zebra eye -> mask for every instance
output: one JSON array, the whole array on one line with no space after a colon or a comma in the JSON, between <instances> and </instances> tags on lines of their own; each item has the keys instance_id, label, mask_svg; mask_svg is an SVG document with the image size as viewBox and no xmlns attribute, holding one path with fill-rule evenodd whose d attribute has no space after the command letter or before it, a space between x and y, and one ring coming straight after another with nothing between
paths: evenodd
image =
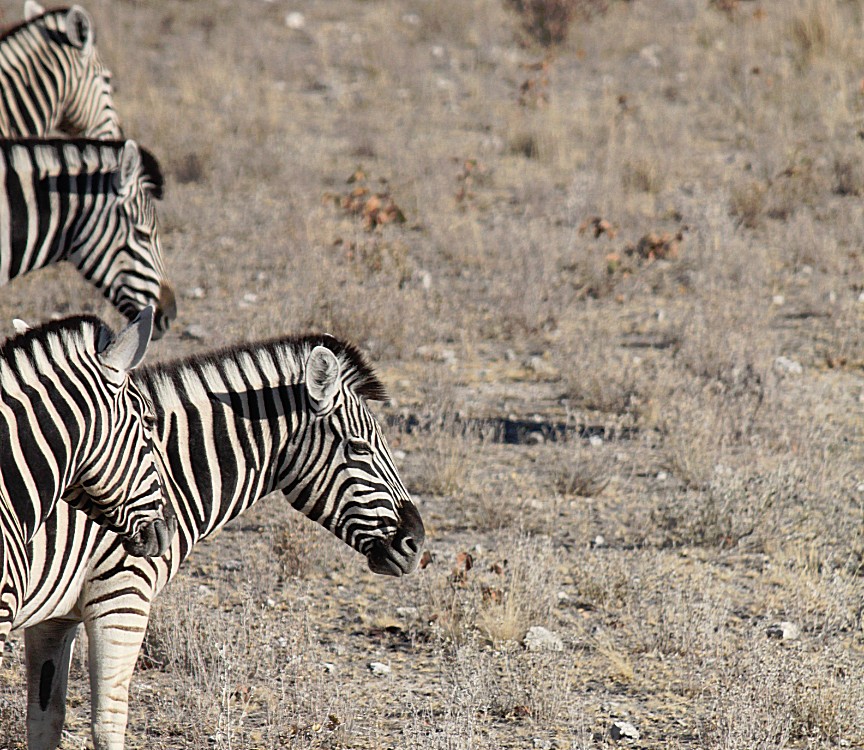
<instances>
[{"instance_id":1,"label":"zebra eye","mask_svg":"<svg viewBox=\"0 0 864 750\"><path fill-rule=\"evenodd\" d=\"M372 453L372 447L368 441L360 438L352 438L348 440L348 446L350 451L355 454L362 455L368 455Z\"/></svg>"},{"instance_id":2,"label":"zebra eye","mask_svg":"<svg viewBox=\"0 0 864 750\"><path fill-rule=\"evenodd\" d=\"M155 428L157 424L157 420L154 414L144 414L143 419L144 425L149 429Z\"/></svg>"}]
</instances>

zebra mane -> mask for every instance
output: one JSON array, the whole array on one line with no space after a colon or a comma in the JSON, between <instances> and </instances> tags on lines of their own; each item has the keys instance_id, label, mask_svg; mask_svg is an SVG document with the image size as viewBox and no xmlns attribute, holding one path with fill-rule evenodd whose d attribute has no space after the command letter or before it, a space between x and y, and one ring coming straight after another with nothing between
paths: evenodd
<instances>
[{"instance_id":1,"label":"zebra mane","mask_svg":"<svg viewBox=\"0 0 864 750\"><path fill-rule=\"evenodd\" d=\"M106 148L113 149L118 152L125 146L126 140L103 140L83 137L55 138L24 137L11 139L7 138L0 138L0 147L5 147L12 144L19 145L29 148L41 147L50 148L61 152L65 147L72 146L81 151L89 146L98 149ZM138 148L141 158L142 180L146 189L153 198L162 200L164 193L164 177L157 159L151 152L138 143ZM119 160L118 165L115 169L119 169Z\"/></svg>"},{"instance_id":2,"label":"zebra mane","mask_svg":"<svg viewBox=\"0 0 864 750\"><path fill-rule=\"evenodd\" d=\"M341 363L341 379L345 386L358 396L372 401L384 401L388 399L386 389L363 354L352 344L326 334L312 334L277 338L227 347L173 361L146 366L136 371L135 380L148 382L155 390L159 390L159 383L167 381L177 382L182 381L184 371L193 370L202 372L209 367L221 369L231 362L241 369L250 361L257 363L263 370L272 368L274 362L281 365L279 375L280 384L299 381L306 359L313 348L320 345L331 350Z\"/></svg>"},{"instance_id":3,"label":"zebra mane","mask_svg":"<svg viewBox=\"0 0 864 750\"><path fill-rule=\"evenodd\" d=\"M72 341L83 341L83 336L89 326L94 332L105 326L104 322L96 316L88 315L78 315L48 322L32 328L11 337L0 343L0 361L8 361L14 358L17 352L23 351L29 358L36 342L45 344L53 334L59 335L64 343Z\"/></svg>"},{"instance_id":4,"label":"zebra mane","mask_svg":"<svg viewBox=\"0 0 864 750\"><path fill-rule=\"evenodd\" d=\"M45 9L44 12L27 20L27 19L12 24L0 30L0 42L13 35L24 28L35 24L47 16L60 13L64 14L70 10L70 6Z\"/></svg>"}]
</instances>

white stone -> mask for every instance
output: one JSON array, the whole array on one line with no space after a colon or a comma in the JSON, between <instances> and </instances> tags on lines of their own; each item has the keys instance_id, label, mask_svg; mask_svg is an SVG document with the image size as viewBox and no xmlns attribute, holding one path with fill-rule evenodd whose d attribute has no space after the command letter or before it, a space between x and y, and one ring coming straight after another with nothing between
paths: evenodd
<instances>
[{"instance_id":1,"label":"white stone","mask_svg":"<svg viewBox=\"0 0 864 750\"><path fill-rule=\"evenodd\" d=\"M778 373L792 375L799 375L803 373L803 368L800 363L784 356L779 356L774 361L774 368Z\"/></svg>"},{"instance_id":2,"label":"white stone","mask_svg":"<svg viewBox=\"0 0 864 750\"><path fill-rule=\"evenodd\" d=\"M203 340L207 338L209 334L203 327L197 324L193 324L186 327L186 328L181 335L184 338L196 340Z\"/></svg>"},{"instance_id":3,"label":"white stone","mask_svg":"<svg viewBox=\"0 0 864 750\"><path fill-rule=\"evenodd\" d=\"M783 640L797 640L800 636L800 628L794 623L787 621L783 621L772 625L767 628L766 633L768 637Z\"/></svg>"},{"instance_id":4,"label":"white stone","mask_svg":"<svg viewBox=\"0 0 864 750\"><path fill-rule=\"evenodd\" d=\"M329 662L325 662L321 665L326 673L331 674L335 672L336 668L335 664Z\"/></svg>"},{"instance_id":5,"label":"white stone","mask_svg":"<svg viewBox=\"0 0 864 750\"><path fill-rule=\"evenodd\" d=\"M613 740L630 739L636 740L640 739L640 734L634 725L629 722L623 721L614 721L610 728L610 734Z\"/></svg>"},{"instance_id":6,"label":"white stone","mask_svg":"<svg viewBox=\"0 0 864 750\"><path fill-rule=\"evenodd\" d=\"M406 452L401 450L394 450L392 454L394 459L398 461L404 461L407 456Z\"/></svg>"},{"instance_id":7,"label":"white stone","mask_svg":"<svg viewBox=\"0 0 864 750\"><path fill-rule=\"evenodd\" d=\"M306 23L304 14L300 12L295 11L287 14L285 18L285 23L287 27L293 30L300 30L304 28Z\"/></svg>"},{"instance_id":8,"label":"white stone","mask_svg":"<svg viewBox=\"0 0 864 750\"><path fill-rule=\"evenodd\" d=\"M589 444L593 447L598 447L604 444L603 438L598 435L591 435L588 440Z\"/></svg>"},{"instance_id":9,"label":"white stone","mask_svg":"<svg viewBox=\"0 0 864 750\"><path fill-rule=\"evenodd\" d=\"M604 547L606 546L606 541L604 535L597 535L593 541L593 545L595 548Z\"/></svg>"},{"instance_id":10,"label":"white stone","mask_svg":"<svg viewBox=\"0 0 864 750\"><path fill-rule=\"evenodd\" d=\"M562 651L564 647L563 642L560 637L542 626L531 626L523 639L523 644L528 651Z\"/></svg>"},{"instance_id":11,"label":"white stone","mask_svg":"<svg viewBox=\"0 0 864 750\"><path fill-rule=\"evenodd\" d=\"M777 306L781 306L785 304L785 297L781 294L777 294L772 297L772 304Z\"/></svg>"},{"instance_id":12,"label":"white stone","mask_svg":"<svg viewBox=\"0 0 864 750\"><path fill-rule=\"evenodd\" d=\"M415 619L419 617L419 612L418 608L410 606L404 606L400 607L397 607L396 612L399 617L406 619Z\"/></svg>"},{"instance_id":13,"label":"white stone","mask_svg":"<svg viewBox=\"0 0 864 750\"><path fill-rule=\"evenodd\" d=\"M378 676L385 676L390 674L391 670L390 665L380 662L372 662L369 664L369 668L372 673Z\"/></svg>"}]
</instances>

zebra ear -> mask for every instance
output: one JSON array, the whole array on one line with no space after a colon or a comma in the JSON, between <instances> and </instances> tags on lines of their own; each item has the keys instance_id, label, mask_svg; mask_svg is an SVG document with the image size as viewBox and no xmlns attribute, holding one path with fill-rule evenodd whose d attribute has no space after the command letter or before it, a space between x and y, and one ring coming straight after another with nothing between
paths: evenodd
<instances>
[{"instance_id":1,"label":"zebra ear","mask_svg":"<svg viewBox=\"0 0 864 750\"><path fill-rule=\"evenodd\" d=\"M15 318L12 321L13 328L16 334L20 335L29 331L32 327L27 323L21 319Z\"/></svg>"},{"instance_id":2,"label":"zebra ear","mask_svg":"<svg viewBox=\"0 0 864 750\"><path fill-rule=\"evenodd\" d=\"M127 140L123 146L119 171L116 178L117 181L116 186L118 195L125 197L130 195L133 186L141 168L141 156L139 148L136 142L132 140Z\"/></svg>"},{"instance_id":3,"label":"zebra ear","mask_svg":"<svg viewBox=\"0 0 864 750\"><path fill-rule=\"evenodd\" d=\"M137 367L142 361L151 338L153 327L154 310L152 306L146 306L131 323L112 339L109 334L107 338L103 335L106 329L101 329L97 345L97 356L100 362L109 372L109 379L116 380L125 378L127 372Z\"/></svg>"},{"instance_id":4,"label":"zebra ear","mask_svg":"<svg viewBox=\"0 0 864 750\"><path fill-rule=\"evenodd\" d=\"M74 5L68 11L66 17L66 32L70 42L73 46L81 50L85 57L92 53L94 46L94 37L92 21L86 11L78 5Z\"/></svg>"},{"instance_id":5,"label":"zebra ear","mask_svg":"<svg viewBox=\"0 0 864 750\"><path fill-rule=\"evenodd\" d=\"M24 19L28 22L35 18L44 14L45 12L44 8L34 0L26 0L24 7Z\"/></svg>"},{"instance_id":6,"label":"zebra ear","mask_svg":"<svg viewBox=\"0 0 864 750\"><path fill-rule=\"evenodd\" d=\"M338 360L332 351L322 346L316 346L307 358L305 378L307 391L314 410L318 412L326 411L332 404L334 396L338 388L339 370Z\"/></svg>"}]
</instances>

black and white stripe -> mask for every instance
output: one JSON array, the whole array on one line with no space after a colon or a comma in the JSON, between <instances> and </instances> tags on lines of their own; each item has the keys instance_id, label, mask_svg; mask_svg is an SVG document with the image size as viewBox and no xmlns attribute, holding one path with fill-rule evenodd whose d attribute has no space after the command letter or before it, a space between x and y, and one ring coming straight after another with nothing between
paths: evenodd
<instances>
[{"instance_id":1,"label":"black and white stripe","mask_svg":"<svg viewBox=\"0 0 864 750\"><path fill-rule=\"evenodd\" d=\"M62 497L88 516L121 534L127 550L146 555L162 554L171 540L166 518L173 517L164 504L161 480L149 425L153 415L128 373L143 359L152 329L152 312L149 308L115 338L99 319L90 317L69 318L27 331L0 346L0 653L23 602L31 574L31 560L26 547ZM69 487L80 488L65 496Z\"/></svg>"},{"instance_id":2,"label":"black and white stripe","mask_svg":"<svg viewBox=\"0 0 864 750\"><path fill-rule=\"evenodd\" d=\"M16 627L25 629L28 682L28 748L57 748L64 719L68 663L78 624L84 622L88 633L92 696L93 743L96 750L123 748L127 714L128 689L154 598L198 542L274 490L282 490L292 505L365 555L370 569L388 575L405 575L416 567L424 542L423 523L400 479L379 426L365 400L384 398L384 388L355 348L331 337L313 336L269 341L140 371L134 377L156 412L155 440L165 468L166 493L178 519L178 532L167 555L145 562L126 558L116 537L67 507L59 507L30 546L34 577Z\"/></svg>"},{"instance_id":3,"label":"black and white stripe","mask_svg":"<svg viewBox=\"0 0 864 750\"><path fill-rule=\"evenodd\" d=\"M27 272L62 260L73 263L85 278L98 289L130 320L148 305L156 307L155 337L160 337L176 314L173 290L167 282L157 224L154 200L162 197L163 179L155 158L133 141L102 141L87 139L17 139L0 141L0 285Z\"/></svg>"},{"instance_id":4,"label":"black and white stripe","mask_svg":"<svg viewBox=\"0 0 864 750\"><path fill-rule=\"evenodd\" d=\"M92 20L80 6L45 11L38 3L28 0L25 4L25 21L0 36L0 137L46 136L56 129L72 135L102 139L121 138L122 134L112 97L111 74L102 62L95 45L95 38Z\"/></svg>"}]
</instances>

